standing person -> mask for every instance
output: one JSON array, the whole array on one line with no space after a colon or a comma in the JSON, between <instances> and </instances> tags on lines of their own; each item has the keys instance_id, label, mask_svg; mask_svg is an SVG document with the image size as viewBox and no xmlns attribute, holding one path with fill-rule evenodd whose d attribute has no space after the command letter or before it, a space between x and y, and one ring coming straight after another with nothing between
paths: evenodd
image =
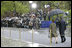
<instances>
[{"instance_id":1,"label":"standing person","mask_svg":"<svg viewBox=\"0 0 72 48\"><path fill-rule=\"evenodd\" d=\"M51 42L52 44L52 37L55 37L55 43L57 44L58 43L57 40L57 35L58 37L56 30L56 23L55 25L53 18L52 20L52 24L51 22L49 32L52 32L50 34L51 38L50 36Z\"/></svg>"},{"instance_id":2,"label":"standing person","mask_svg":"<svg viewBox=\"0 0 72 48\"><path fill-rule=\"evenodd\" d=\"M36 16L34 16L33 23L33 28L36 29Z\"/></svg>"},{"instance_id":3,"label":"standing person","mask_svg":"<svg viewBox=\"0 0 72 48\"><path fill-rule=\"evenodd\" d=\"M45 21L46 19L46 12L44 12L43 17Z\"/></svg>"},{"instance_id":4,"label":"standing person","mask_svg":"<svg viewBox=\"0 0 72 48\"><path fill-rule=\"evenodd\" d=\"M42 19L42 14L41 10L38 10L37 15L38 15L38 19L39 17L41 21Z\"/></svg>"},{"instance_id":5,"label":"standing person","mask_svg":"<svg viewBox=\"0 0 72 48\"><path fill-rule=\"evenodd\" d=\"M37 16L35 19L35 28L38 29L39 29L40 24L39 26L39 24L40 20Z\"/></svg>"},{"instance_id":6,"label":"standing person","mask_svg":"<svg viewBox=\"0 0 72 48\"><path fill-rule=\"evenodd\" d=\"M36 15L32 14L29 22L29 28L32 29L33 27L34 22L33 24L34 19L34 16Z\"/></svg>"},{"instance_id":7,"label":"standing person","mask_svg":"<svg viewBox=\"0 0 72 48\"><path fill-rule=\"evenodd\" d=\"M22 24L25 29L26 25L26 15L23 19L22 23L24 24Z\"/></svg>"},{"instance_id":8,"label":"standing person","mask_svg":"<svg viewBox=\"0 0 72 48\"><path fill-rule=\"evenodd\" d=\"M63 17L60 17L59 26L59 32L61 37L61 41L62 43L66 41L65 34L66 26L65 21L61 18Z\"/></svg>"},{"instance_id":9,"label":"standing person","mask_svg":"<svg viewBox=\"0 0 72 48\"><path fill-rule=\"evenodd\" d=\"M33 24L31 20L29 23L29 28L32 29L33 28Z\"/></svg>"}]
</instances>

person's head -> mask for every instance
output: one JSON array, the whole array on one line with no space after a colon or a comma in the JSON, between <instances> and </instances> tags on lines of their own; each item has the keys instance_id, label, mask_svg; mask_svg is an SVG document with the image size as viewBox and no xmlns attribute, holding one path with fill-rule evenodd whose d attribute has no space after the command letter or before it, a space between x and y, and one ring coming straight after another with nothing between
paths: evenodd
<instances>
[{"instance_id":1,"label":"person's head","mask_svg":"<svg viewBox=\"0 0 72 48\"><path fill-rule=\"evenodd\" d=\"M35 14L32 14L31 17L34 18Z\"/></svg>"},{"instance_id":2,"label":"person's head","mask_svg":"<svg viewBox=\"0 0 72 48\"><path fill-rule=\"evenodd\" d=\"M52 22L54 22L54 19L52 19Z\"/></svg>"}]
</instances>

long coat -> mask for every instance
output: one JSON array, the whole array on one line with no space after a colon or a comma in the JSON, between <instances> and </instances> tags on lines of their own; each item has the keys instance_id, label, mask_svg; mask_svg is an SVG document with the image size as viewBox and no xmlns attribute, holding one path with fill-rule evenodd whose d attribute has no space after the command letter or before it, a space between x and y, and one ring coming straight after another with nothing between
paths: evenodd
<instances>
[{"instance_id":1,"label":"long coat","mask_svg":"<svg viewBox=\"0 0 72 48\"><path fill-rule=\"evenodd\" d=\"M61 36L64 36L65 35L64 30L65 32L65 21L63 20L62 19L59 23L59 32Z\"/></svg>"},{"instance_id":2,"label":"long coat","mask_svg":"<svg viewBox=\"0 0 72 48\"><path fill-rule=\"evenodd\" d=\"M57 37L58 36L57 33L56 28L56 24L55 23L51 23L50 26L49 33L51 29L51 33L52 37Z\"/></svg>"}]
</instances>

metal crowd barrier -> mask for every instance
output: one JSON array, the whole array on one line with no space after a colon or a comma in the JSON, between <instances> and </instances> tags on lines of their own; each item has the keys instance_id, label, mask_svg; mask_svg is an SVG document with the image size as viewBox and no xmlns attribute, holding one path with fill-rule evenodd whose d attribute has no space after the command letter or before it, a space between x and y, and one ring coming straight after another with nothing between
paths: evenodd
<instances>
[{"instance_id":1,"label":"metal crowd barrier","mask_svg":"<svg viewBox=\"0 0 72 48\"><path fill-rule=\"evenodd\" d=\"M18 28L19 34L19 41L21 41L21 32L20 28ZM34 32L32 28L32 45L33 47L34 40L33 39L34 37L33 36ZM12 33L11 35L12 32L10 27L10 30L8 31L10 31L9 36L10 34L9 38L11 41L12 38L11 37ZM1 29L2 31L0 32L4 34L4 29L5 27L2 27ZM51 39L50 40L50 46L52 46ZM5 39L5 36L1 36L4 37ZM51 32L50 31L50 33L51 33ZM50 37L51 37L51 36L50 35ZM6 28L7 28L7 27L6 27ZM8 28L9 28L9 27L8 27Z\"/></svg>"},{"instance_id":2,"label":"metal crowd barrier","mask_svg":"<svg viewBox=\"0 0 72 48\"><path fill-rule=\"evenodd\" d=\"M4 38L5 38L4 33L5 29L4 30L5 27L3 27L1 28L1 32L3 35L0 36ZM11 28L9 30L9 34L10 36L8 37L11 41L12 38L11 37L12 34L10 33L12 33ZM18 28L19 32L19 41L21 41L21 32L20 28ZM32 47L33 45L33 28L32 30ZM6 27L6 28L7 28L7 27ZM9 27L8 27L8 28L9 28Z\"/></svg>"}]
</instances>

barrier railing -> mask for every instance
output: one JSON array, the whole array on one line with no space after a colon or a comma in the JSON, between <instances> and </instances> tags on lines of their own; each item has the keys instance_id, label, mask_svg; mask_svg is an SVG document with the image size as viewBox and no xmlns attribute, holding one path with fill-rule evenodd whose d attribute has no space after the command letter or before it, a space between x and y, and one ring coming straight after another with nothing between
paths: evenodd
<instances>
[{"instance_id":1,"label":"barrier railing","mask_svg":"<svg viewBox=\"0 0 72 48\"><path fill-rule=\"evenodd\" d=\"M34 43L34 29L32 27L32 47ZM9 31L9 39L12 40L11 35L12 37L12 28L10 28ZM22 32L20 28L18 28L19 35L19 39L17 40L21 41L21 32ZM5 30L3 26L2 29L3 32L1 32L3 35ZM52 46L51 39L50 40L50 46ZM4 37L5 39L5 36L1 36ZM6 26L6 28L7 28L7 27ZM9 28L9 27L8 26L8 28ZM50 37L51 37L51 36L50 35Z\"/></svg>"},{"instance_id":2,"label":"barrier railing","mask_svg":"<svg viewBox=\"0 0 72 48\"><path fill-rule=\"evenodd\" d=\"M11 35L12 31L12 29L11 28L7 31L9 31L9 37L8 37L11 41L12 38L11 37L12 33ZM20 28L18 28L19 36L19 41L21 41L21 32ZM5 38L4 34L5 30L3 26L2 28L1 31L2 29L1 33L4 35L1 36ZM33 28L32 30L32 47L33 45ZM7 28L7 27L6 26L6 28ZM9 28L9 27L8 26L8 28Z\"/></svg>"}]
</instances>

